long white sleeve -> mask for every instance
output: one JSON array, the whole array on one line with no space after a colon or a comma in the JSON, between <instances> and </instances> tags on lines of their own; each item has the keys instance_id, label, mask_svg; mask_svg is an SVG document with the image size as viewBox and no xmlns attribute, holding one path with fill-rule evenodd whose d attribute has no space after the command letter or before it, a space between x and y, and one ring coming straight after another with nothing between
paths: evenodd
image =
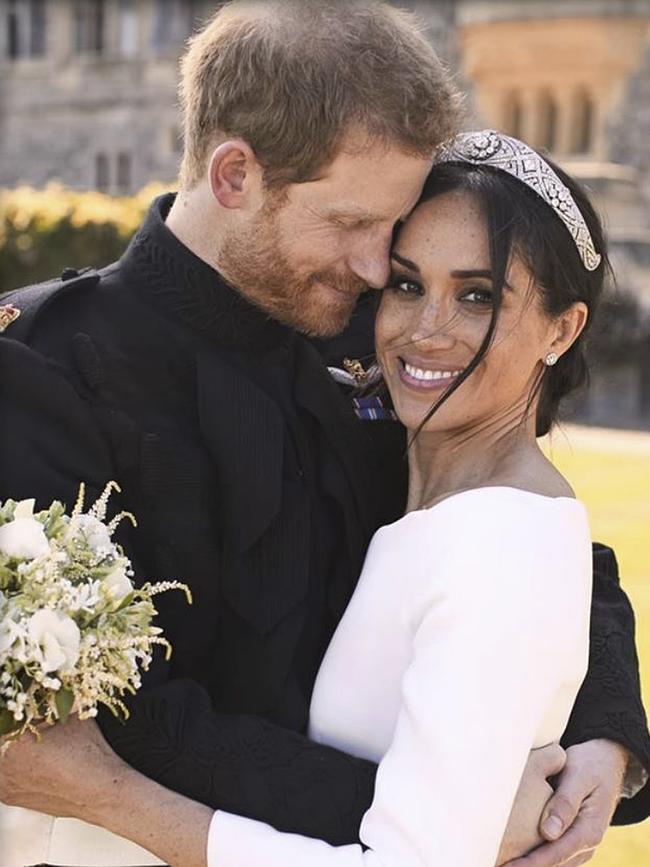
<instances>
[{"instance_id":1,"label":"long white sleeve","mask_svg":"<svg viewBox=\"0 0 650 867\"><path fill-rule=\"evenodd\" d=\"M411 514L392 526L369 554L363 578L366 589L380 563L404 566L392 579L401 587L400 610L394 612L396 630L405 624L411 639L411 660L401 680L401 703L391 743L380 764L373 803L363 820L359 836L368 850L356 845L335 848L321 841L275 831L270 826L217 811L211 825L208 852L208 867L426 867L493 867L530 748L559 739L587 666L591 560L587 523L582 505L567 499L555 500L505 488L479 490L451 498L433 509ZM343 641L339 649L350 657L351 643ZM352 628L359 632L360 622L351 609Z\"/></svg>"}]
</instances>

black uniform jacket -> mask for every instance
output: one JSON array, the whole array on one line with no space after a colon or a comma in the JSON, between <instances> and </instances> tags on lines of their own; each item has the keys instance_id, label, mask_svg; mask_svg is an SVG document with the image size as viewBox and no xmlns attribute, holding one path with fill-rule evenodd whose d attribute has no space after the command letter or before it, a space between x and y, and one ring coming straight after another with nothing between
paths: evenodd
<instances>
[{"instance_id":1,"label":"black uniform jacket","mask_svg":"<svg viewBox=\"0 0 650 867\"><path fill-rule=\"evenodd\" d=\"M113 507L132 511L139 518L137 531L122 526L121 539L141 579L180 578L191 585L195 603L189 608L179 592L158 596L162 625L175 650L170 663L156 662L126 724L103 717L102 729L118 753L150 777L201 802L338 844L357 841L360 819L372 800L376 766L305 738L311 689L324 650L352 592L373 531L402 514L405 491L404 436L392 421L360 421L326 370L323 353L346 350L358 356L368 352L368 331L361 312L344 338L318 348L253 307L174 237L163 221L171 196L157 201L121 261L99 272L65 272L61 280L19 290L2 299L23 311L0 339L1 381L0 499L35 497L40 508L57 498L73 506L81 480L88 484L90 502L112 478L123 488ZM565 745L599 737L620 741L650 768L650 747L640 693L632 608L619 584L613 552L596 547L591 665L566 734ZM618 808L618 822L638 821L650 813L650 793L647 789Z\"/></svg>"}]
</instances>

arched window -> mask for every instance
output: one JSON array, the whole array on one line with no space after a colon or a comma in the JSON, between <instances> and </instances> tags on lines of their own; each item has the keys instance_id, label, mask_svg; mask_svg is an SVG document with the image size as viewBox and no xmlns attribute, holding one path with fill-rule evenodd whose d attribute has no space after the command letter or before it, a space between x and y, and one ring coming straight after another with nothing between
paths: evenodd
<instances>
[{"instance_id":1,"label":"arched window","mask_svg":"<svg viewBox=\"0 0 650 867\"><path fill-rule=\"evenodd\" d=\"M587 154L591 152L593 148L594 128L594 106L593 101L588 93L583 90L581 90L576 93L574 100L574 107L572 129L573 129L572 152L576 154Z\"/></svg>"},{"instance_id":2,"label":"arched window","mask_svg":"<svg viewBox=\"0 0 650 867\"><path fill-rule=\"evenodd\" d=\"M523 130L523 110L520 95L515 91L513 91L505 97L502 124L502 129L508 134L516 138L521 138Z\"/></svg>"},{"instance_id":3,"label":"arched window","mask_svg":"<svg viewBox=\"0 0 650 867\"><path fill-rule=\"evenodd\" d=\"M550 152L555 151L557 144L558 110L556 101L553 95L549 92L543 92L540 97L538 111L539 112L538 137L537 146Z\"/></svg>"}]
</instances>

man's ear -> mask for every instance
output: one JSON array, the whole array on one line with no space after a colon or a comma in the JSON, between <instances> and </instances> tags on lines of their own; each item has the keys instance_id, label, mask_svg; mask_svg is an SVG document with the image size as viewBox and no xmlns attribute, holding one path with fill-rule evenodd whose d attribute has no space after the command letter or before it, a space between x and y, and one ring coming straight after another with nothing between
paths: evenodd
<instances>
[{"instance_id":1,"label":"man's ear","mask_svg":"<svg viewBox=\"0 0 650 867\"><path fill-rule=\"evenodd\" d=\"M256 194L261 185L262 177L262 170L250 145L239 138L221 143L214 151L210 160L208 173L211 191L216 200L225 208L238 209L246 206Z\"/></svg>"}]
</instances>

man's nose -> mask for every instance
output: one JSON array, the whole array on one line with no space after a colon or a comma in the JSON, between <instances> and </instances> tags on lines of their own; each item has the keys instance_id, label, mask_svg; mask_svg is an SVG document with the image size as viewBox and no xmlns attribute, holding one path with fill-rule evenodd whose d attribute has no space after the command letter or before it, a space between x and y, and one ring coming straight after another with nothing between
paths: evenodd
<instances>
[{"instance_id":1,"label":"man's nose","mask_svg":"<svg viewBox=\"0 0 650 867\"><path fill-rule=\"evenodd\" d=\"M388 233L369 238L363 243L358 244L348 257L348 266L350 270L372 288L379 289L384 288L388 282L390 271L390 253L392 234Z\"/></svg>"}]
</instances>

